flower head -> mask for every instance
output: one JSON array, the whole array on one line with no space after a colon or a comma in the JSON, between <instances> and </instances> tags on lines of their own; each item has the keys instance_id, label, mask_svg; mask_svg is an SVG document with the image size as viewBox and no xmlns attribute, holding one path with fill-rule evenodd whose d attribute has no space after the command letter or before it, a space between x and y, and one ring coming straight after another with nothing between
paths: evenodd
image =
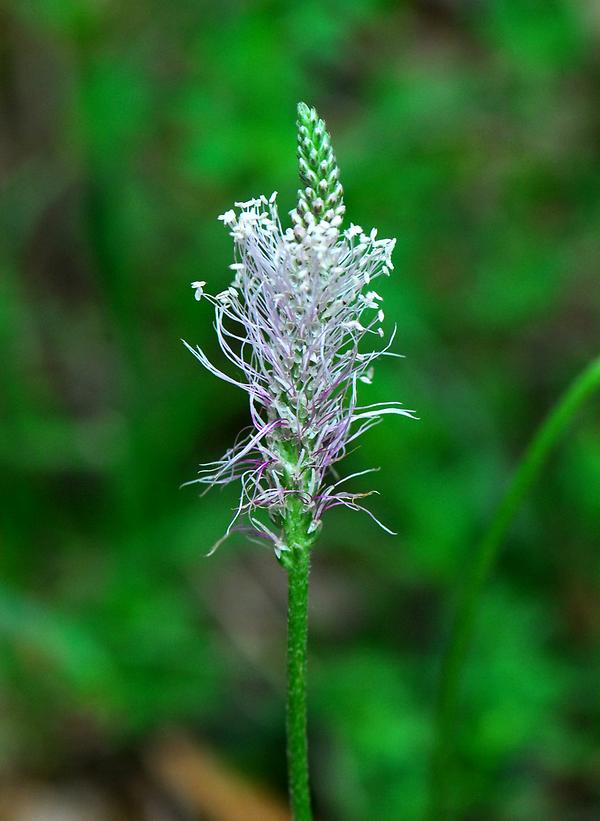
<instances>
[{"instance_id":1,"label":"flower head","mask_svg":"<svg viewBox=\"0 0 600 821\"><path fill-rule=\"evenodd\" d=\"M292 227L281 227L276 193L239 203L220 218L229 229L234 244L233 283L215 297L203 292L204 282L193 282L197 299L203 297L214 305L216 331L222 352L235 368L235 377L215 366L200 348L187 346L205 368L218 377L243 389L248 394L252 427L219 461L202 466L196 481L209 486L241 481L239 506L227 534L242 514L247 515L249 535L273 542L277 555L286 550L284 523L291 498L299 501L305 514L308 533L316 533L326 510L339 505L361 511L364 493L352 493L340 488L352 475L339 480L332 469L353 442L388 414L413 416L397 402L358 405L358 384L372 382L374 360L388 354L396 331L384 344L382 299L371 283L393 271L391 256L396 240L378 239L376 228L368 233L355 224L342 231L344 211L343 194L329 135L314 110L301 103L298 108L298 134L301 187L297 207L291 213Z\"/></svg>"}]
</instances>

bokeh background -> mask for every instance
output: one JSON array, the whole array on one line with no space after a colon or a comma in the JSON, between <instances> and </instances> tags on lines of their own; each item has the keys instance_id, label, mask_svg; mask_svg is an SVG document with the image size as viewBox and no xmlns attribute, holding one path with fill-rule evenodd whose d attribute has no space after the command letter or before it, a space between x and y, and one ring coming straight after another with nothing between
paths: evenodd
<instances>
[{"instance_id":1,"label":"bokeh background","mask_svg":"<svg viewBox=\"0 0 600 821\"><path fill-rule=\"evenodd\" d=\"M476 544L528 439L561 390L599 348L600 159L600 6L591 0L453 0L320 2L9 0L0 9L0 155L2 188L0 266L0 817L9 821L137 819L285 819L284 701L285 577L268 550L232 538L211 560L202 557L228 523L236 489L206 495L178 485L194 476L199 462L217 458L247 421L244 396L205 373L179 342L182 337L219 358L208 305L194 301L189 282L203 278L214 293L229 283L230 239L216 217L237 200L277 189L284 209L293 207L296 190L294 106L302 99L317 106L333 133L351 220L398 238L394 276L381 284L388 320L398 322L397 348L407 359L386 361L364 400L399 399L419 412L420 422L391 417L348 459L347 472L379 464L373 510L400 534L392 539L361 514L331 512L314 559L311 624L310 723L315 800L321 820L417 821L423 816L436 684L453 605ZM600 818L600 441L597 403L579 414L514 526L480 607L477 634L463 682L455 797L460 819L583 821Z\"/></svg>"}]
</instances>

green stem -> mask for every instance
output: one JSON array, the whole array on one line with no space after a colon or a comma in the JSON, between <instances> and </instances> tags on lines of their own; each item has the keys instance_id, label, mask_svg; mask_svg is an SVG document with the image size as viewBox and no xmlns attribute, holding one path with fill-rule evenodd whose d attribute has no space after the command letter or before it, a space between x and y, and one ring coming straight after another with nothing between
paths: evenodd
<instances>
[{"instance_id":1,"label":"green stem","mask_svg":"<svg viewBox=\"0 0 600 821\"><path fill-rule=\"evenodd\" d=\"M288 632L287 655L287 710L286 717L288 772L290 801L294 821L312 821L309 786L306 703L308 612L308 594L311 538L307 533L307 523L300 506L291 503L287 514L285 527L288 550L282 556L282 561L288 573Z\"/></svg>"},{"instance_id":2,"label":"green stem","mask_svg":"<svg viewBox=\"0 0 600 821\"><path fill-rule=\"evenodd\" d=\"M468 577L459 599L454 624L442 665L442 672L436 711L434 748L431 770L431 796L430 815L431 821L440 821L451 817L452 807L450 792L453 764L453 734L455 726L461 674L474 628L478 604L483 586L490 573L505 535L527 492L538 476L548 455L574 414L589 396L600 387L600 356L578 375L545 419L531 441L513 476L501 502L473 557Z\"/></svg>"}]
</instances>

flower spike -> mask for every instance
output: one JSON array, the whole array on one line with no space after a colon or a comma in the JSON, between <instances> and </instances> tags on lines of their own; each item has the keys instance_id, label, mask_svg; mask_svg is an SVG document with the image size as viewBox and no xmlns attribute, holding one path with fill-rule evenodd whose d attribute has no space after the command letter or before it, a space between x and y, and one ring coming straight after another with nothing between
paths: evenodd
<instances>
[{"instance_id":1,"label":"flower spike","mask_svg":"<svg viewBox=\"0 0 600 821\"><path fill-rule=\"evenodd\" d=\"M357 224L341 230L345 209L337 162L325 124L314 109L299 103L297 127L300 187L297 208L291 212L292 228L283 228L279 217L276 193L239 203L219 218L229 231L234 243L233 284L214 297L204 291L205 281L192 282L196 298L210 302L214 306L216 331L221 350L239 373L234 377L214 365L200 348L187 346L207 370L248 392L252 430L215 463L202 466L196 482L210 486L238 480L241 485L241 498L233 521L245 514L254 537L272 542L277 556L283 558L287 549L285 527L290 510L301 511L307 534L314 540L324 511L340 504L354 510L367 510L358 502L366 495L337 490L340 483L329 481L333 466L344 457L348 445L388 415L413 416L413 412L391 402L360 406L357 397L359 384L372 384L375 359L387 355L396 331L382 344L384 313L373 281L393 271L391 256L396 240L378 239L376 228L367 233Z\"/></svg>"}]
</instances>

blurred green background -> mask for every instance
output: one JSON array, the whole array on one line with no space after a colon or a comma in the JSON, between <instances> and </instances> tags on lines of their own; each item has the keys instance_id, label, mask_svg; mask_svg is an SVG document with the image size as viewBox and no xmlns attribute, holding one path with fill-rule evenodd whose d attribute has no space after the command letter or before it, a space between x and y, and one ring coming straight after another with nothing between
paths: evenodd
<instances>
[{"instance_id":1,"label":"blurred green background","mask_svg":"<svg viewBox=\"0 0 600 821\"><path fill-rule=\"evenodd\" d=\"M167 733L184 734L227 769L285 802L283 711L285 577L268 550L231 538L211 560L202 558L229 521L235 487L198 499L195 487L179 489L203 461L218 458L247 420L245 396L205 373L180 343L181 336L220 360L208 305L194 301L189 282L203 278L214 294L230 281L231 241L216 217L237 200L278 189L283 209L293 208L296 185L294 107L299 99L315 105L332 130L351 220L398 238L394 276L381 284L389 323L398 322L396 349L407 357L381 366L364 400L399 399L418 411L420 422L391 418L371 433L345 466L348 472L380 464L373 510L401 535L392 539L361 514L330 513L314 559L311 635L310 727L315 798L320 819L417 821L423 814L437 675L455 598L476 543L528 439L561 390L599 348L600 161L600 9L582 0L445 0L321 2L9 0L0 9L0 388L0 778L17 796L20 784L83 785L116 810L105 817L91 807L59 818L242 818L179 803L157 775L150 752ZM457 741L461 768L455 787L460 819L583 821L600 818L600 433L597 404L580 413L514 526L484 600L465 679ZM9 801L1 818L22 818Z\"/></svg>"}]
</instances>

